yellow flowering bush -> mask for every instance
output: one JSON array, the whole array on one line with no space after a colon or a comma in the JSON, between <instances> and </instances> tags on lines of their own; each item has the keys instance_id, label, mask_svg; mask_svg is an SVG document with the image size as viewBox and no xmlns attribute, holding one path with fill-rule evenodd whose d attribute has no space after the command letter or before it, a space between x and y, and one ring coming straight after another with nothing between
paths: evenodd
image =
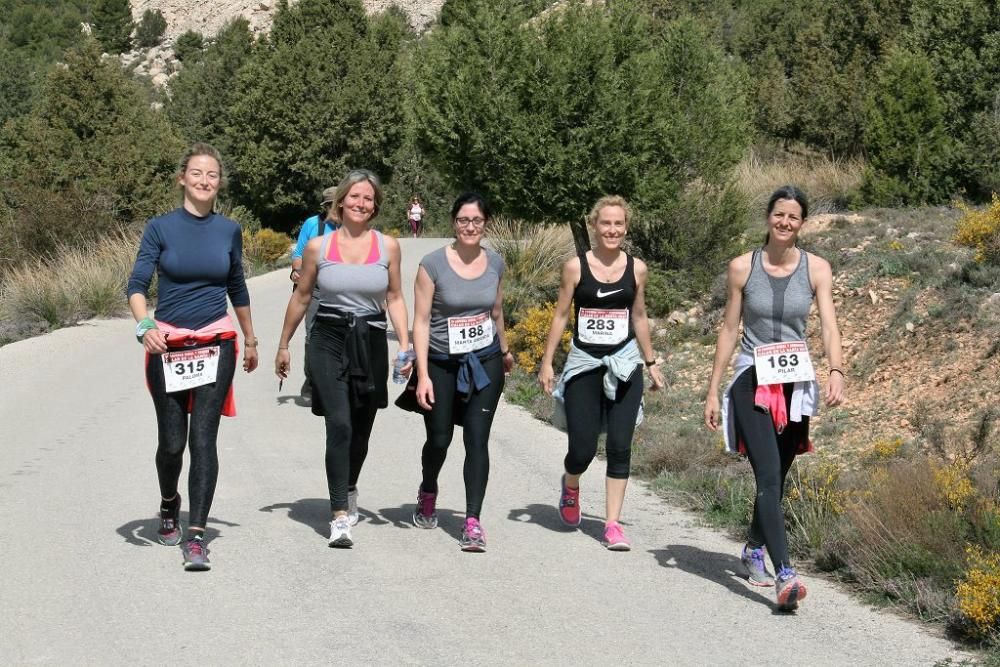
<instances>
[{"instance_id":1,"label":"yellow flowering bush","mask_svg":"<svg viewBox=\"0 0 1000 667\"><path fill-rule=\"evenodd\" d=\"M895 251L900 251L904 249L904 245L898 240L894 240L888 243L888 249Z\"/></svg>"},{"instance_id":2,"label":"yellow flowering bush","mask_svg":"<svg viewBox=\"0 0 1000 667\"><path fill-rule=\"evenodd\" d=\"M262 228L253 233L243 232L244 258L257 264L269 265L273 264L290 252L293 241L290 236L267 228Z\"/></svg>"},{"instance_id":3,"label":"yellow flowering bush","mask_svg":"<svg viewBox=\"0 0 1000 667\"><path fill-rule=\"evenodd\" d=\"M516 358L519 367L528 372L535 372L545 350L546 343L554 312L555 303L547 303L540 306L533 306L526 309L523 316L508 332L508 339L510 347ZM562 335L560 348L563 353L568 352L572 334L567 329Z\"/></svg>"},{"instance_id":4,"label":"yellow flowering bush","mask_svg":"<svg viewBox=\"0 0 1000 667\"><path fill-rule=\"evenodd\" d=\"M904 442L902 438L897 437L877 440L866 453L868 459L875 461L883 461L895 458L901 455Z\"/></svg>"},{"instance_id":5,"label":"yellow flowering bush","mask_svg":"<svg viewBox=\"0 0 1000 667\"><path fill-rule=\"evenodd\" d=\"M979 632L984 635L994 629L1000 621L1000 552L985 552L980 546L971 546L966 549L968 564L964 577L956 586L956 596L961 613L968 618Z\"/></svg>"},{"instance_id":6,"label":"yellow flowering bush","mask_svg":"<svg viewBox=\"0 0 1000 667\"><path fill-rule=\"evenodd\" d=\"M963 512L969 502L976 494L976 489L968 474L968 464L962 460L951 464L942 466L938 465L934 467L934 480L936 488L952 509L958 512Z\"/></svg>"},{"instance_id":7,"label":"yellow flowering bush","mask_svg":"<svg viewBox=\"0 0 1000 667\"><path fill-rule=\"evenodd\" d=\"M1000 197L994 192L991 205L982 210L975 210L962 203L956 204L959 209L963 211L964 215L958 224L957 232L954 239L957 244L976 249L975 260L980 263L986 262L995 263L1000 262Z\"/></svg>"}]
</instances>

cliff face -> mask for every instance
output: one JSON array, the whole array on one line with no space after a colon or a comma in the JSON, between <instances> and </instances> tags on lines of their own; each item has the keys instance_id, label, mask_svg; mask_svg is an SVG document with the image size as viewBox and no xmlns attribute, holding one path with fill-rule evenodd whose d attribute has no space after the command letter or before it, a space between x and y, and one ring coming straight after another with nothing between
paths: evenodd
<instances>
[{"instance_id":1,"label":"cliff face","mask_svg":"<svg viewBox=\"0 0 1000 667\"><path fill-rule=\"evenodd\" d=\"M166 42L170 43L179 35L188 30L200 32L207 37L215 34L224 23L239 16L245 17L255 32L266 32L270 27L278 2L273 0L131 0L132 11L137 22L145 11L149 9L161 11L167 21ZM428 25L435 18L445 0L362 0L365 6L371 14L382 11L395 4L409 16L411 25L418 30Z\"/></svg>"}]
</instances>

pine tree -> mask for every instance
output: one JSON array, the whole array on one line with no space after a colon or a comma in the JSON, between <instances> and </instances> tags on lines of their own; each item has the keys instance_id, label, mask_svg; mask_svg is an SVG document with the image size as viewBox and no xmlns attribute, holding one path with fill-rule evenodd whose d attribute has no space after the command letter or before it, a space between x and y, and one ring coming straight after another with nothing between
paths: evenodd
<instances>
[{"instance_id":1,"label":"pine tree","mask_svg":"<svg viewBox=\"0 0 1000 667\"><path fill-rule=\"evenodd\" d=\"M96 0L92 13L94 35L107 53L120 53L127 52L131 47L131 34L134 27L129 0Z\"/></svg>"}]
</instances>

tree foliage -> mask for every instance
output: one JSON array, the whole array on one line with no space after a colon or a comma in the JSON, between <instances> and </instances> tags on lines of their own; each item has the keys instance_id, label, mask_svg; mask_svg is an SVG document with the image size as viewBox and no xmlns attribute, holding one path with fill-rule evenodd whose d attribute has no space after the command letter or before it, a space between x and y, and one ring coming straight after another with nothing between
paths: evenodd
<instances>
[{"instance_id":1,"label":"tree foliage","mask_svg":"<svg viewBox=\"0 0 1000 667\"><path fill-rule=\"evenodd\" d=\"M162 41L167 27L167 23L165 18L160 10L148 9L144 11L140 21L136 27L136 41L138 46L142 48L150 48L159 45Z\"/></svg>"},{"instance_id":2,"label":"tree foliage","mask_svg":"<svg viewBox=\"0 0 1000 667\"><path fill-rule=\"evenodd\" d=\"M175 40L174 47L174 52L177 59L183 63L189 65L195 62L201 58L205 43L203 35L197 31L188 30L183 33ZM225 32L225 28L224 30L219 32Z\"/></svg>"},{"instance_id":3,"label":"tree foliage","mask_svg":"<svg viewBox=\"0 0 1000 667\"><path fill-rule=\"evenodd\" d=\"M129 0L96 0L92 12L93 34L107 52L112 53L120 53L127 52L131 47L131 34L134 27Z\"/></svg>"}]
</instances>

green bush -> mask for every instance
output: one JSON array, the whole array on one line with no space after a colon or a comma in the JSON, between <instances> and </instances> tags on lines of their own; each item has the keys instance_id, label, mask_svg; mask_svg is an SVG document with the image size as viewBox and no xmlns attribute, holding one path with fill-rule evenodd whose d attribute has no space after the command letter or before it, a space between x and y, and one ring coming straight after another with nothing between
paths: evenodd
<instances>
[{"instance_id":1,"label":"green bush","mask_svg":"<svg viewBox=\"0 0 1000 667\"><path fill-rule=\"evenodd\" d=\"M108 53L120 53L127 52L131 47L131 35L134 25L129 0L96 0L91 15L93 23L93 35Z\"/></svg>"},{"instance_id":2,"label":"green bush","mask_svg":"<svg viewBox=\"0 0 1000 667\"><path fill-rule=\"evenodd\" d=\"M159 45L162 41L167 27L167 23L165 18L160 10L147 9L143 13L141 19L136 28L136 41L138 46L142 48L150 48Z\"/></svg>"},{"instance_id":3,"label":"green bush","mask_svg":"<svg viewBox=\"0 0 1000 667\"><path fill-rule=\"evenodd\" d=\"M179 61L185 64L189 65L200 59L205 46L203 36L196 31L188 30L180 35L176 40L174 44L174 54Z\"/></svg>"}]
</instances>

